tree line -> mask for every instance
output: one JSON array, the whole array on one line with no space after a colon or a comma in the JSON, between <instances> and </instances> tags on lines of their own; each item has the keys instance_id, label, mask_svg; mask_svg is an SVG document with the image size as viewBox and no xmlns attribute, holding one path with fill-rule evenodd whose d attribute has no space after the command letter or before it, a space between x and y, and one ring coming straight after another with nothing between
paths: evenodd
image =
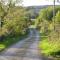
<instances>
[{"instance_id":1,"label":"tree line","mask_svg":"<svg viewBox=\"0 0 60 60\"><path fill-rule=\"evenodd\" d=\"M49 6L49 7L41 9L41 10L37 19L35 23L35 24L37 28L40 32L41 35L40 36L42 40L40 42L39 47L42 48L42 53L46 54L44 55L52 56L50 55L55 56L56 56L56 57L60 55L60 6L55 6L55 16L53 16L53 6ZM42 36L44 37L41 37Z\"/></svg>"},{"instance_id":2,"label":"tree line","mask_svg":"<svg viewBox=\"0 0 60 60\"><path fill-rule=\"evenodd\" d=\"M8 3L7 4L3 4L6 2L2 0L0 2L0 40L1 40L5 37L9 36L12 37L24 35L27 33L29 25L30 25L30 20L27 12L25 8L21 6L16 6L16 4L18 0L17 0L13 2L13 0L8 0Z\"/></svg>"}]
</instances>

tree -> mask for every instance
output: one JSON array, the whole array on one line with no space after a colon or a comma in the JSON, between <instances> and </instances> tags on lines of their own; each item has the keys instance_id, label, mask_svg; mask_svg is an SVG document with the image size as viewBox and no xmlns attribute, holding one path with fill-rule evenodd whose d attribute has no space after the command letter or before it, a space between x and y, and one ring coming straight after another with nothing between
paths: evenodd
<instances>
[{"instance_id":1,"label":"tree","mask_svg":"<svg viewBox=\"0 0 60 60\"><path fill-rule=\"evenodd\" d=\"M59 10L56 14L55 18L55 22L59 23L60 25L60 12Z\"/></svg>"},{"instance_id":2,"label":"tree","mask_svg":"<svg viewBox=\"0 0 60 60\"><path fill-rule=\"evenodd\" d=\"M4 35L4 36L8 36L8 35L12 37L15 36L13 37L20 35L25 35L27 32L30 20L29 21L29 16L26 15L28 15L26 10L24 10L26 9L21 6L15 6L15 2L13 3L12 4L12 0L9 0L8 4L3 6L6 6L2 8L4 9L2 10L0 11L3 11L4 10L4 14L1 16L4 18L0 18L3 20L2 27L2 34L0 38ZM0 31L1 33L1 29ZM2 3L3 5L3 2ZM5 8L6 8L7 9L5 9Z\"/></svg>"}]
</instances>

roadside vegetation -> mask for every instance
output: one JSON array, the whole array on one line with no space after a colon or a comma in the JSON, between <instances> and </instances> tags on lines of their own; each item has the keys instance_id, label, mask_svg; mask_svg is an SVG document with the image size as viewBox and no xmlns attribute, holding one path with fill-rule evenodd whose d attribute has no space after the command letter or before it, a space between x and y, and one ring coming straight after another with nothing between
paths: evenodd
<instances>
[{"instance_id":1,"label":"roadside vegetation","mask_svg":"<svg viewBox=\"0 0 60 60\"><path fill-rule=\"evenodd\" d=\"M30 20L27 12L26 9L21 6L16 6L16 3L19 1L17 0L13 2L13 0L8 0L8 1L7 5L4 4L5 2L1 0L0 3L0 52L3 48L4 49L9 46L13 44L14 43L15 43L25 37L26 37L29 31L28 26L29 28L30 22Z\"/></svg>"},{"instance_id":2,"label":"roadside vegetation","mask_svg":"<svg viewBox=\"0 0 60 60\"><path fill-rule=\"evenodd\" d=\"M40 48L42 53L47 56L51 56L55 58L55 57L60 58L60 6L55 6L55 16L53 16L53 6L49 6L49 7L41 9L40 13L36 21L35 20L35 24L37 28L40 32L40 37L39 48Z\"/></svg>"}]
</instances>

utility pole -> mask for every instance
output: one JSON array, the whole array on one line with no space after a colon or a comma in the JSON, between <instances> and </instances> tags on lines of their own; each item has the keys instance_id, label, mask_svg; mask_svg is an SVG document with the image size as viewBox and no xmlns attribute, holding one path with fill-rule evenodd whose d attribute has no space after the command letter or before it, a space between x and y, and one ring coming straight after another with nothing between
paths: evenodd
<instances>
[{"instance_id":1,"label":"utility pole","mask_svg":"<svg viewBox=\"0 0 60 60\"><path fill-rule=\"evenodd\" d=\"M53 2L53 20L54 30L55 32L55 0Z\"/></svg>"}]
</instances>

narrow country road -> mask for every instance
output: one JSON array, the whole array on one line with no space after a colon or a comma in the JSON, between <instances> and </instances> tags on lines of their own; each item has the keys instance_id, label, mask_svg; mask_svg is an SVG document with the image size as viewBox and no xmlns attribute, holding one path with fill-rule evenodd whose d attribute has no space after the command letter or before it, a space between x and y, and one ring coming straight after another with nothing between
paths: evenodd
<instances>
[{"instance_id":1,"label":"narrow country road","mask_svg":"<svg viewBox=\"0 0 60 60\"><path fill-rule=\"evenodd\" d=\"M34 29L33 29L30 34L30 37L26 38L26 39L19 42L10 47L3 52L2 53L0 56L0 60L46 60L44 59L40 56L39 55L38 49L39 51L38 47L39 37L39 33Z\"/></svg>"}]
</instances>

